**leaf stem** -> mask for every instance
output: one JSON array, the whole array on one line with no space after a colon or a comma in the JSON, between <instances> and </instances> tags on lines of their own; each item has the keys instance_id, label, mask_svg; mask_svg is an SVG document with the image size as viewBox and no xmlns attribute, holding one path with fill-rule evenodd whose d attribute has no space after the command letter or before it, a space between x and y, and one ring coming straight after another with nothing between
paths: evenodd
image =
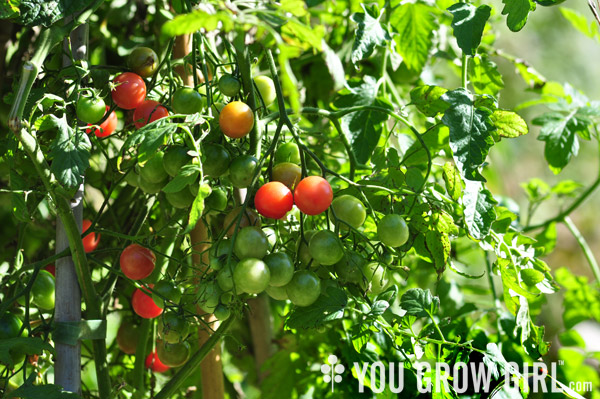
<instances>
[{"instance_id":1,"label":"leaf stem","mask_svg":"<svg viewBox=\"0 0 600 399\"><path fill-rule=\"evenodd\" d=\"M570 217L566 216L563 221L563 222L577 241L583 252L585 257L588 262L596 280L596 284L600 284L600 268L598 264L592 251L587 242Z\"/></svg>"}]
</instances>

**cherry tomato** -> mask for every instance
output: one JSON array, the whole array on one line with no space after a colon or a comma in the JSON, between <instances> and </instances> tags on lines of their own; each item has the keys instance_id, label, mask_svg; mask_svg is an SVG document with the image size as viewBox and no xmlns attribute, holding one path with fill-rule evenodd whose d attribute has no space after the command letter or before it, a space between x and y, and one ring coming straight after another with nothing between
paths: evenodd
<instances>
[{"instance_id":1,"label":"cherry tomato","mask_svg":"<svg viewBox=\"0 0 600 399\"><path fill-rule=\"evenodd\" d=\"M289 255L283 252L275 252L277 253L272 253L266 256L263 260L268 267L270 272L270 279L269 286L281 287L284 286L290 282L294 273L294 265Z\"/></svg>"},{"instance_id":2,"label":"cherry tomato","mask_svg":"<svg viewBox=\"0 0 600 399\"><path fill-rule=\"evenodd\" d=\"M308 215L317 215L325 211L331 204L333 197L333 191L328 181L319 176L308 176L300 181L296 187L294 193L294 200L296 205L300 211Z\"/></svg>"},{"instance_id":3,"label":"cherry tomato","mask_svg":"<svg viewBox=\"0 0 600 399\"><path fill-rule=\"evenodd\" d=\"M160 341L157 341L156 352L158 357L163 364L170 367L178 367L184 364L189 358L191 349L190 348L190 344L187 342L183 342L171 344Z\"/></svg>"},{"instance_id":4,"label":"cherry tomato","mask_svg":"<svg viewBox=\"0 0 600 399\"><path fill-rule=\"evenodd\" d=\"M159 63L158 57L156 53L151 48L145 47L137 47L129 54L128 58L127 63L130 69L137 74L145 78L152 76L156 71L158 67Z\"/></svg>"},{"instance_id":5,"label":"cherry tomato","mask_svg":"<svg viewBox=\"0 0 600 399\"><path fill-rule=\"evenodd\" d=\"M56 274L56 268L54 264L51 264L44 267L44 270L46 270L51 273L55 278Z\"/></svg>"},{"instance_id":6,"label":"cherry tomato","mask_svg":"<svg viewBox=\"0 0 600 399\"><path fill-rule=\"evenodd\" d=\"M304 232L304 239L299 239L297 245L298 259L302 265L315 267L321 265L318 261L312 258L309 251L308 244L310 243L310 239L317 233L313 230L309 230Z\"/></svg>"},{"instance_id":7,"label":"cherry tomato","mask_svg":"<svg viewBox=\"0 0 600 399\"><path fill-rule=\"evenodd\" d=\"M153 290L152 297L154 301L159 307L164 308L165 306L163 298L167 298L171 303L178 304L182 296L180 289L171 281L167 280L160 280L154 285Z\"/></svg>"},{"instance_id":8,"label":"cherry tomato","mask_svg":"<svg viewBox=\"0 0 600 399\"><path fill-rule=\"evenodd\" d=\"M171 368L162 363L158 357L156 352L151 352L146 358L145 362L145 366L146 368L150 368L153 372L163 373L169 370Z\"/></svg>"},{"instance_id":9,"label":"cherry tomato","mask_svg":"<svg viewBox=\"0 0 600 399\"><path fill-rule=\"evenodd\" d=\"M234 139L238 139L247 135L252 129L254 125L254 116L250 107L246 104L240 101L234 101L227 104L221 111L219 117L219 123L221 131L227 136Z\"/></svg>"},{"instance_id":10,"label":"cherry tomato","mask_svg":"<svg viewBox=\"0 0 600 399\"><path fill-rule=\"evenodd\" d=\"M206 104L204 97L197 91L189 87L181 87L174 92L171 100L171 104L174 112L180 114L193 114L202 111Z\"/></svg>"},{"instance_id":11,"label":"cherry tomato","mask_svg":"<svg viewBox=\"0 0 600 399\"><path fill-rule=\"evenodd\" d=\"M231 162L231 158L228 151L222 145L210 143L203 147L202 160L203 171L206 176L216 178L224 174L227 170Z\"/></svg>"},{"instance_id":12,"label":"cherry tomato","mask_svg":"<svg viewBox=\"0 0 600 399\"><path fill-rule=\"evenodd\" d=\"M157 184L164 181L169 177L163 165L164 153L161 151L159 151L151 157L144 165L139 167L139 173L142 178L151 183Z\"/></svg>"},{"instance_id":13,"label":"cherry tomato","mask_svg":"<svg viewBox=\"0 0 600 399\"><path fill-rule=\"evenodd\" d=\"M160 192L162 188L166 185L167 181L166 177L165 179L161 181L156 183L148 181L148 180L141 176L139 176L138 183L139 188L144 192L147 194L156 194Z\"/></svg>"},{"instance_id":14,"label":"cherry tomato","mask_svg":"<svg viewBox=\"0 0 600 399\"><path fill-rule=\"evenodd\" d=\"M33 303L39 308L43 310L52 310L55 305L55 280L51 273L45 270L40 270L34 282L32 287Z\"/></svg>"},{"instance_id":15,"label":"cherry tomato","mask_svg":"<svg viewBox=\"0 0 600 399\"><path fill-rule=\"evenodd\" d=\"M157 101L151 100L145 100L135 108L133 118L136 128L141 128L147 124L157 120L168 116L169 114L168 110Z\"/></svg>"},{"instance_id":16,"label":"cherry tomato","mask_svg":"<svg viewBox=\"0 0 600 399\"><path fill-rule=\"evenodd\" d=\"M298 165L288 162L282 162L274 165L272 169L272 175L271 180L280 182L287 186L291 190L293 190L301 179L301 169Z\"/></svg>"},{"instance_id":17,"label":"cherry tomato","mask_svg":"<svg viewBox=\"0 0 600 399\"><path fill-rule=\"evenodd\" d=\"M341 260L344 254L344 248L338 236L334 232L327 230L322 230L315 233L311 238L308 246L310 255L318 262L323 265L332 265Z\"/></svg>"},{"instance_id":18,"label":"cherry tomato","mask_svg":"<svg viewBox=\"0 0 600 399\"><path fill-rule=\"evenodd\" d=\"M299 165L301 163L300 154L299 148L297 144L293 142L288 142L286 143L280 144L275 153L275 162L278 163L288 162Z\"/></svg>"},{"instance_id":19,"label":"cherry tomato","mask_svg":"<svg viewBox=\"0 0 600 399\"><path fill-rule=\"evenodd\" d=\"M217 275L217 283L220 289L226 292L231 291L234 287L233 272L236 262L229 267L224 266L220 269Z\"/></svg>"},{"instance_id":20,"label":"cherry tomato","mask_svg":"<svg viewBox=\"0 0 600 399\"><path fill-rule=\"evenodd\" d=\"M172 344L182 342L187 336L189 332L189 324L185 317L182 316L173 311L169 311L164 313L158 321L158 334L164 342Z\"/></svg>"},{"instance_id":21,"label":"cherry tomato","mask_svg":"<svg viewBox=\"0 0 600 399\"><path fill-rule=\"evenodd\" d=\"M222 211L226 210L228 200L226 191L219 187L214 188L209 196L205 198L205 206L207 210Z\"/></svg>"},{"instance_id":22,"label":"cherry tomato","mask_svg":"<svg viewBox=\"0 0 600 399\"><path fill-rule=\"evenodd\" d=\"M12 313L6 312L0 319L0 340L14 338L18 337L21 330L22 325L22 321L18 317Z\"/></svg>"},{"instance_id":23,"label":"cherry tomato","mask_svg":"<svg viewBox=\"0 0 600 399\"><path fill-rule=\"evenodd\" d=\"M121 351L127 354L132 355L136 353L137 343L138 343L140 334L138 325L134 324L131 320L124 320L121 324L117 332L116 340L118 346Z\"/></svg>"},{"instance_id":24,"label":"cherry tomato","mask_svg":"<svg viewBox=\"0 0 600 399\"><path fill-rule=\"evenodd\" d=\"M225 216L223 225L226 230L227 228L226 235L230 237L233 236L238 220L238 218L242 210L242 206L235 208ZM246 208L245 213L241 218L239 226L239 230L247 226L255 226L260 227L261 223L259 218L256 212L252 209Z\"/></svg>"},{"instance_id":25,"label":"cherry tomato","mask_svg":"<svg viewBox=\"0 0 600 399\"><path fill-rule=\"evenodd\" d=\"M197 292L198 304L204 311L212 313L216 307L219 303L220 297L222 293L216 282L208 282L200 285Z\"/></svg>"},{"instance_id":26,"label":"cherry tomato","mask_svg":"<svg viewBox=\"0 0 600 399\"><path fill-rule=\"evenodd\" d=\"M228 97L232 97L236 96L239 92L241 87L241 83L237 78L230 74L225 74L219 79L218 86L220 92L224 95Z\"/></svg>"},{"instance_id":27,"label":"cherry tomato","mask_svg":"<svg viewBox=\"0 0 600 399\"><path fill-rule=\"evenodd\" d=\"M189 208L192 204L195 198L191 193L187 186L178 192L171 192L165 193L166 198L169 203L174 207L180 209L185 209Z\"/></svg>"},{"instance_id":28,"label":"cherry tomato","mask_svg":"<svg viewBox=\"0 0 600 399\"><path fill-rule=\"evenodd\" d=\"M228 239L223 239L218 241L216 245L211 246L209 254L209 265L212 269L217 270L221 270L225 265L228 255L233 252L233 242Z\"/></svg>"},{"instance_id":29,"label":"cherry tomato","mask_svg":"<svg viewBox=\"0 0 600 399\"><path fill-rule=\"evenodd\" d=\"M331 221L335 223L336 221L341 222L339 226L343 229L348 229L347 224L357 229L363 224L366 218L366 210L363 203L355 197L350 195L342 195L335 198L331 205L332 210L329 214Z\"/></svg>"},{"instance_id":30,"label":"cherry tomato","mask_svg":"<svg viewBox=\"0 0 600 399\"><path fill-rule=\"evenodd\" d=\"M99 138L103 138L108 136L113 133L116 128L118 120L116 113L112 111L105 121L100 124L98 129L93 129L95 135ZM92 132L92 128L87 128L85 133L89 134ZM106 105L104 115L111 108ZM88 126L92 126L89 123Z\"/></svg>"},{"instance_id":31,"label":"cherry tomato","mask_svg":"<svg viewBox=\"0 0 600 399\"><path fill-rule=\"evenodd\" d=\"M386 287L388 283L388 279L386 277L385 269L384 265L383 265L374 262L370 263L366 263L361 267L364 277L360 282L363 289L368 290L374 294L378 294L382 292Z\"/></svg>"},{"instance_id":32,"label":"cherry tomato","mask_svg":"<svg viewBox=\"0 0 600 399\"><path fill-rule=\"evenodd\" d=\"M140 316L140 317L149 319L154 318L163 313L163 309L156 305L151 296L149 291L144 288L139 288L134 291L132 298L132 305L134 312ZM153 284L147 285L151 288L153 288Z\"/></svg>"},{"instance_id":33,"label":"cherry tomato","mask_svg":"<svg viewBox=\"0 0 600 399\"><path fill-rule=\"evenodd\" d=\"M144 101L146 94L146 86L144 80L137 74L129 72L125 72L117 76L113 81L115 87L111 93L114 103L119 107L123 109L134 109L140 105Z\"/></svg>"},{"instance_id":34,"label":"cherry tomato","mask_svg":"<svg viewBox=\"0 0 600 399\"><path fill-rule=\"evenodd\" d=\"M400 215L394 214L388 214L381 219L377 227L378 236L380 241L384 244L391 247L398 247L403 245L408 241L409 235L409 229L404 219Z\"/></svg>"},{"instance_id":35,"label":"cherry tomato","mask_svg":"<svg viewBox=\"0 0 600 399\"><path fill-rule=\"evenodd\" d=\"M285 286L281 287L278 287L270 285L265 290L268 295L272 298L276 300L287 300L288 298L287 292Z\"/></svg>"},{"instance_id":36,"label":"cherry tomato","mask_svg":"<svg viewBox=\"0 0 600 399\"><path fill-rule=\"evenodd\" d=\"M228 319L231 315L231 313L230 309L226 306L222 304L219 304L215 309L213 313L216 318L220 321L224 321Z\"/></svg>"},{"instance_id":37,"label":"cherry tomato","mask_svg":"<svg viewBox=\"0 0 600 399\"><path fill-rule=\"evenodd\" d=\"M232 184L235 188L247 188L251 183L256 169L258 165L258 159L248 154L239 156L232 161L229 167L229 177Z\"/></svg>"},{"instance_id":38,"label":"cherry tomato","mask_svg":"<svg viewBox=\"0 0 600 399\"><path fill-rule=\"evenodd\" d=\"M240 259L251 258L262 259L267 254L269 247L267 236L259 227L252 226L248 226L239 231L236 237L234 245L234 253Z\"/></svg>"},{"instance_id":39,"label":"cherry tomato","mask_svg":"<svg viewBox=\"0 0 600 399\"><path fill-rule=\"evenodd\" d=\"M263 291L268 287L270 279L270 273L269 269L265 263L258 259L248 258L240 261L235 267L233 275L237 292L245 292L251 294L257 294Z\"/></svg>"},{"instance_id":40,"label":"cherry tomato","mask_svg":"<svg viewBox=\"0 0 600 399\"><path fill-rule=\"evenodd\" d=\"M272 181L261 186L257 192L254 200L255 206L258 212L266 218L281 219L292 209L294 200L292 193L288 187L279 181Z\"/></svg>"},{"instance_id":41,"label":"cherry tomato","mask_svg":"<svg viewBox=\"0 0 600 399\"><path fill-rule=\"evenodd\" d=\"M276 97L276 91L275 86L273 81L270 77L266 76L254 76L254 82L262 100L267 107L275 101Z\"/></svg>"},{"instance_id":42,"label":"cherry tomato","mask_svg":"<svg viewBox=\"0 0 600 399\"><path fill-rule=\"evenodd\" d=\"M85 97L81 96L77 102L76 109L76 113L78 118L82 121L90 124L94 124L102 119L106 111L106 105L103 99L99 97Z\"/></svg>"},{"instance_id":43,"label":"cherry tomato","mask_svg":"<svg viewBox=\"0 0 600 399\"><path fill-rule=\"evenodd\" d=\"M308 306L314 303L320 295L321 291L321 287L320 280L315 273L307 270L301 270L295 272L293 277L289 284L286 285L286 292L290 300L294 305L301 306Z\"/></svg>"},{"instance_id":44,"label":"cherry tomato","mask_svg":"<svg viewBox=\"0 0 600 399\"><path fill-rule=\"evenodd\" d=\"M99 243L100 239L100 234L92 233L88 233L82 238L84 250L87 253L94 251L97 247ZM84 219L82 225L82 230L83 232L87 231L90 227L92 223L89 219Z\"/></svg>"},{"instance_id":45,"label":"cherry tomato","mask_svg":"<svg viewBox=\"0 0 600 399\"><path fill-rule=\"evenodd\" d=\"M188 154L188 150L185 146L176 145L175 146L171 146L164 152L164 156L162 160L163 167L167 174L174 178L179 173L182 167L190 162L193 158Z\"/></svg>"},{"instance_id":46,"label":"cherry tomato","mask_svg":"<svg viewBox=\"0 0 600 399\"><path fill-rule=\"evenodd\" d=\"M133 280L139 280L148 277L153 271L155 266L156 258L152 251L137 244L131 244L124 249L120 256L120 267L125 276Z\"/></svg>"},{"instance_id":47,"label":"cherry tomato","mask_svg":"<svg viewBox=\"0 0 600 399\"><path fill-rule=\"evenodd\" d=\"M334 265L335 272L342 282L346 282L358 284L362 280L363 276L362 268L367 263L365 259L360 255L355 252L351 251L345 253L343 258Z\"/></svg>"}]
</instances>

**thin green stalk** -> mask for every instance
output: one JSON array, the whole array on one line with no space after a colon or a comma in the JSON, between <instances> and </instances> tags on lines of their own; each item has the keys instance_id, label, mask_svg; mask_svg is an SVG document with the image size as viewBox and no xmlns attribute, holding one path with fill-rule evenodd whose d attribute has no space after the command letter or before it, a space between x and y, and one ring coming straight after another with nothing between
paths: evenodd
<instances>
[{"instance_id":1,"label":"thin green stalk","mask_svg":"<svg viewBox=\"0 0 600 399\"><path fill-rule=\"evenodd\" d=\"M261 146L261 134L258 113L258 108L256 102L256 98L253 83L250 58L248 46L245 45L244 38L245 34L242 32L238 32L238 36L234 42L234 46L236 51L237 59L238 64L242 80L242 85L244 92L247 96L247 103L253 112L255 122L250 133L250 152L256 156L260 154Z\"/></svg>"},{"instance_id":2,"label":"thin green stalk","mask_svg":"<svg viewBox=\"0 0 600 399\"><path fill-rule=\"evenodd\" d=\"M462 75L462 87L466 90L468 86L468 55L463 53L462 58L461 73L462 71L461 77Z\"/></svg>"},{"instance_id":3,"label":"thin green stalk","mask_svg":"<svg viewBox=\"0 0 600 399\"><path fill-rule=\"evenodd\" d=\"M585 257L588 262L596 280L596 284L600 284L600 268L594 256L592 251L587 242L569 216L566 216L563 221L563 222L577 241L584 254Z\"/></svg>"}]
</instances>

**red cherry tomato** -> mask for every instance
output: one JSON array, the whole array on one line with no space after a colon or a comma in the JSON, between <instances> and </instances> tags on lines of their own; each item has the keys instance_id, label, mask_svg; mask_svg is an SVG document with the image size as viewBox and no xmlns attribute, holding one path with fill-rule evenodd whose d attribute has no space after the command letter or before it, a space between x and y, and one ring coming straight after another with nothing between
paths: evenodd
<instances>
[{"instance_id":1,"label":"red cherry tomato","mask_svg":"<svg viewBox=\"0 0 600 399\"><path fill-rule=\"evenodd\" d=\"M169 115L168 110L158 102L153 100L146 100L136 107L134 112L133 119L135 123L136 128L140 128L146 125L146 124L165 117Z\"/></svg>"},{"instance_id":2,"label":"red cherry tomato","mask_svg":"<svg viewBox=\"0 0 600 399\"><path fill-rule=\"evenodd\" d=\"M145 362L145 366L146 368L150 368L152 371L162 373L167 371L171 368L162 363L155 352L151 352L146 358Z\"/></svg>"},{"instance_id":3,"label":"red cherry tomato","mask_svg":"<svg viewBox=\"0 0 600 399\"><path fill-rule=\"evenodd\" d=\"M118 120L116 113L112 111L106 120L99 125L100 129L94 129L94 134L99 138L103 138L108 136L113 133L116 128ZM92 128L87 128L85 133L89 134L92 132ZM108 106L106 106L106 112L111 108ZM89 123L88 126L92 126Z\"/></svg>"},{"instance_id":4,"label":"red cherry tomato","mask_svg":"<svg viewBox=\"0 0 600 399\"><path fill-rule=\"evenodd\" d=\"M133 280L139 280L148 277L154 269L156 258L152 251L137 244L131 244L123 250L120 256L120 266L125 276Z\"/></svg>"},{"instance_id":5,"label":"red cherry tomato","mask_svg":"<svg viewBox=\"0 0 600 399\"><path fill-rule=\"evenodd\" d=\"M46 270L51 273L54 277L56 277L55 270L56 269L54 264L50 264L43 268Z\"/></svg>"},{"instance_id":6,"label":"red cherry tomato","mask_svg":"<svg viewBox=\"0 0 600 399\"><path fill-rule=\"evenodd\" d=\"M325 211L331 204L333 197L333 191L328 181L319 176L308 176L299 182L294 192L294 201L299 210L308 215L317 215Z\"/></svg>"},{"instance_id":7,"label":"red cherry tomato","mask_svg":"<svg viewBox=\"0 0 600 399\"><path fill-rule=\"evenodd\" d=\"M89 233L84 236L82 240L83 241L84 251L87 253L94 251L97 247L99 243L100 238L100 234L93 233ZM91 220L85 219L82 224L82 231L84 232L89 229L91 225Z\"/></svg>"},{"instance_id":8,"label":"red cherry tomato","mask_svg":"<svg viewBox=\"0 0 600 399\"><path fill-rule=\"evenodd\" d=\"M269 218L280 219L284 217L293 207L293 197L289 188L281 182L273 181L262 185L257 192L255 198L255 205L258 212L265 217Z\"/></svg>"},{"instance_id":9,"label":"red cherry tomato","mask_svg":"<svg viewBox=\"0 0 600 399\"><path fill-rule=\"evenodd\" d=\"M111 91L112 98L115 104L122 109L133 109L140 105L144 101L146 94L146 86L144 80L137 74L129 72L125 72L117 76L113 81L116 87Z\"/></svg>"},{"instance_id":10,"label":"red cherry tomato","mask_svg":"<svg viewBox=\"0 0 600 399\"><path fill-rule=\"evenodd\" d=\"M154 318L160 315L163 311L163 309L156 305L149 292L139 288L134 291L132 298L132 307L136 314L143 318L150 319ZM153 288L153 284L149 284L149 288Z\"/></svg>"}]
</instances>

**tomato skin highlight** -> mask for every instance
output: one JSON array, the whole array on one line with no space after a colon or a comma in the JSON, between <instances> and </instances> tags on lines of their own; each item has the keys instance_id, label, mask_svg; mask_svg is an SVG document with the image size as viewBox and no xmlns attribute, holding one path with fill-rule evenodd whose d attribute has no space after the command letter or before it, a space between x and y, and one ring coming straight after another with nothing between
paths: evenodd
<instances>
[{"instance_id":1,"label":"tomato skin highlight","mask_svg":"<svg viewBox=\"0 0 600 399\"><path fill-rule=\"evenodd\" d=\"M234 101L227 104L221 111L219 115L219 124L222 132L227 136L234 139L238 139L247 135L252 129L254 125L254 116L250 107L246 104L240 101Z\"/></svg>"},{"instance_id":2,"label":"tomato skin highlight","mask_svg":"<svg viewBox=\"0 0 600 399\"><path fill-rule=\"evenodd\" d=\"M94 129L94 134L99 138L103 138L108 136L114 132L117 126L118 120L116 113L112 111L105 121L100 124L98 129ZM89 134L92 132L92 128L87 128L85 133ZM105 115L111 107L107 106L106 107ZM92 126L89 123L88 126Z\"/></svg>"},{"instance_id":3,"label":"tomato skin highlight","mask_svg":"<svg viewBox=\"0 0 600 399\"><path fill-rule=\"evenodd\" d=\"M123 273L129 278L133 280L139 280L148 277L153 271L155 266L156 258L152 251L137 244L131 244L123 250L120 256L120 266Z\"/></svg>"},{"instance_id":4,"label":"tomato skin highlight","mask_svg":"<svg viewBox=\"0 0 600 399\"><path fill-rule=\"evenodd\" d=\"M163 309L156 305L154 301L147 291L137 288L134 292L132 296L132 305L134 312L143 318L150 319L154 318L163 313ZM147 285L151 288L153 288L153 284Z\"/></svg>"},{"instance_id":5,"label":"tomato skin highlight","mask_svg":"<svg viewBox=\"0 0 600 399\"><path fill-rule=\"evenodd\" d=\"M255 196L255 206L258 212L266 218L281 219L292 209L294 201L293 196L289 188L281 182L274 181L265 184L259 188Z\"/></svg>"},{"instance_id":6,"label":"tomato skin highlight","mask_svg":"<svg viewBox=\"0 0 600 399\"><path fill-rule=\"evenodd\" d=\"M92 252L96 249L99 243L100 239L100 234L93 233L89 233L84 236L82 240L85 252L87 253ZM92 223L89 219L84 219L82 225L82 231L84 232L89 229Z\"/></svg>"},{"instance_id":7,"label":"tomato skin highlight","mask_svg":"<svg viewBox=\"0 0 600 399\"><path fill-rule=\"evenodd\" d=\"M168 110L157 101L151 100L146 100L136 107L134 113L133 118L136 128L141 128L147 124L159 119L169 116Z\"/></svg>"},{"instance_id":8,"label":"tomato skin highlight","mask_svg":"<svg viewBox=\"0 0 600 399\"><path fill-rule=\"evenodd\" d=\"M145 366L146 368L150 368L153 372L163 373L169 370L171 368L162 363L158 357L156 352L151 352L146 358L145 362Z\"/></svg>"},{"instance_id":9,"label":"tomato skin highlight","mask_svg":"<svg viewBox=\"0 0 600 399\"><path fill-rule=\"evenodd\" d=\"M294 192L294 201L299 210L308 215L317 215L325 211L330 205L333 199L333 191L328 181L319 176L308 176L299 182Z\"/></svg>"},{"instance_id":10,"label":"tomato skin highlight","mask_svg":"<svg viewBox=\"0 0 600 399\"><path fill-rule=\"evenodd\" d=\"M129 110L130 109L134 109L140 105L144 100L146 96L146 86L144 80L137 74L130 72L126 72L116 76L113 82L116 86L111 93L112 98L115 104L120 108Z\"/></svg>"}]
</instances>

